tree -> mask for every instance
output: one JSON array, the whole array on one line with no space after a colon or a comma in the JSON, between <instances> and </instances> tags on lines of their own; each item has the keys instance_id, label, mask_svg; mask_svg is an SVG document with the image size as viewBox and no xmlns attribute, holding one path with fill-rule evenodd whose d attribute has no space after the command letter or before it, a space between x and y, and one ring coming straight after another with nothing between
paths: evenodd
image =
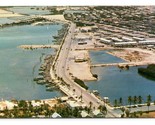
<instances>
[{"instance_id":1,"label":"tree","mask_svg":"<svg viewBox=\"0 0 155 125\"><path fill-rule=\"evenodd\" d=\"M89 105L91 109L92 106L92 102L90 100Z\"/></svg>"},{"instance_id":2,"label":"tree","mask_svg":"<svg viewBox=\"0 0 155 125\"><path fill-rule=\"evenodd\" d=\"M115 99L114 102L114 107L117 107L118 105L117 99Z\"/></svg>"},{"instance_id":3,"label":"tree","mask_svg":"<svg viewBox=\"0 0 155 125\"><path fill-rule=\"evenodd\" d=\"M147 98L147 102L151 102L152 100L152 99L151 95L148 95Z\"/></svg>"},{"instance_id":4,"label":"tree","mask_svg":"<svg viewBox=\"0 0 155 125\"><path fill-rule=\"evenodd\" d=\"M107 112L107 108L105 106L101 105L97 108L101 111L99 112L103 112L105 115Z\"/></svg>"},{"instance_id":5,"label":"tree","mask_svg":"<svg viewBox=\"0 0 155 125\"><path fill-rule=\"evenodd\" d=\"M133 100L134 106L137 102L137 98L138 97L134 96Z\"/></svg>"},{"instance_id":6,"label":"tree","mask_svg":"<svg viewBox=\"0 0 155 125\"><path fill-rule=\"evenodd\" d=\"M138 103L141 104L142 102L142 97L140 96L138 96Z\"/></svg>"},{"instance_id":7,"label":"tree","mask_svg":"<svg viewBox=\"0 0 155 125\"><path fill-rule=\"evenodd\" d=\"M121 96L119 100L120 105L122 105L123 102Z\"/></svg>"},{"instance_id":8,"label":"tree","mask_svg":"<svg viewBox=\"0 0 155 125\"><path fill-rule=\"evenodd\" d=\"M151 97L152 99L151 95L149 95L147 96L147 100L148 112L149 110L150 102L152 101Z\"/></svg>"},{"instance_id":9,"label":"tree","mask_svg":"<svg viewBox=\"0 0 155 125\"><path fill-rule=\"evenodd\" d=\"M128 98L128 102L130 105L131 106L132 101L132 97L130 95Z\"/></svg>"}]
</instances>

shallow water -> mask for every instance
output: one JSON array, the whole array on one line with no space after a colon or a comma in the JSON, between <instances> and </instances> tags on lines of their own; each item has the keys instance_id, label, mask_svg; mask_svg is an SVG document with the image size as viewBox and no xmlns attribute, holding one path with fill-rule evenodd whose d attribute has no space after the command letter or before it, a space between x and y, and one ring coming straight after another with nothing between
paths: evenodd
<instances>
[{"instance_id":1,"label":"shallow water","mask_svg":"<svg viewBox=\"0 0 155 125\"><path fill-rule=\"evenodd\" d=\"M16 47L23 44L52 44L53 38L52 36L57 34L57 31L62 28L62 27L61 23L60 25L55 25L33 26L27 25L21 26L17 26L0 29L0 98L7 99L13 99L11 98L20 99L29 99L27 100L36 99L41 99L50 98L63 95L60 92L55 90L51 92L47 92L45 86L39 85L34 82L33 83L33 78L37 76L38 72L38 69L41 63L40 61L44 59L45 56L41 55L48 54L54 54L54 49L46 49L28 50L24 50Z\"/></svg>"}]
</instances>

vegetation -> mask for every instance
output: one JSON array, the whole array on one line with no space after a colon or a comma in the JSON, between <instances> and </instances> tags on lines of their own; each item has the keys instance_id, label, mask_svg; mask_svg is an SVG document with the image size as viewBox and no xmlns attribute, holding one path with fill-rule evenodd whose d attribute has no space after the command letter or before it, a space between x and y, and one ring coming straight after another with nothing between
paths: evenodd
<instances>
[{"instance_id":1,"label":"vegetation","mask_svg":"<svg viewBox=\"0 0 155 125\"><path fill-rule=\"evenodd\" d=\"M146 76L147 77L155 78L155 64L151 64L146 67L148 68L138 68L138 73L139 73Z\"/></svg>"},{"instance_id":2,"label":"vegetation","mask_svg":"<svg viewBox=\"0 0 155 125\"><path fill-rule=\"evenodd\" d=\"M20 100L22 101L17 101L17 106L13 106L15 107L11 110L6 109L2 111L0 111L0 113L4 114L0 116L2 118L26 118L37 117L41 116L45 117L49 117L53 114L51 113L54 113L54 109L53 111L49 106L49 105L44 103L39 106L32 107L34 106L30 103L32 102L30 101Z\"/></svg>"},{"instance_id":3,"label":"vegetation","mask_svg":"<svg viewBox=\"0 0 155 125\"><path fill-rule=\"evenodd\" d=\"M77 78L75 78L74 81L75 82L79 85L87 90L88 88L83 81Z\"/></svg>"},{"instance_id":4,"label":"vegetation","mask_svg":"<svg viewBox=\"0 0 155 125\"><path fill-rule=\"evenodd\" d=\"M97 74L93 74L93 77L98 78L98 75Z\"/></svg>"}]
</instances>

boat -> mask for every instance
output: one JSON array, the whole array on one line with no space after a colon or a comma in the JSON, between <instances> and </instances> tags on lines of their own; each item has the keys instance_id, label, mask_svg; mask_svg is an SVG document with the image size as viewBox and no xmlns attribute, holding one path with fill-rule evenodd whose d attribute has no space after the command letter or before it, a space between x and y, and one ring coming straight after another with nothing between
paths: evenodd
<instances>
[{"instance_id":1,"label":"boat","mask_svg":"<svg viewBox=\"0 0 155 125\"><path fill-rule=\"evenodd\" d=\"M95 95L99 95L99 94L98 90L93 90L93 92Z\"/></svg>"},{"instance_id":2,"label":"boat","mask_svg":"<svg viewBox=\"0 0 155 125\"><path fill-rule=\"evenodd\" d=\"M51 87L51 84L48 83L44 85L47 87Z\"/></svg>"},{"instance_id":3,"label":"boat","mask_svg":"<svg viewBox=\"0 0 155 125\"><path fill-rule=\"evenodd\" d=\"M51 87L47 87L46 90L47 91L52 91L56 88L53 86L49 86Z\"/></svg>"},{"instance_id":4,"label":"boat","mask_svg":"<svg viewBox=\"0 0 155 125\"><path fill-rule=\"evenodd\" d=\"M42 85L46 83L46 81L44 80L40 80L36 81L37 84L41 84Z\"/></svg>"}]
</instances>

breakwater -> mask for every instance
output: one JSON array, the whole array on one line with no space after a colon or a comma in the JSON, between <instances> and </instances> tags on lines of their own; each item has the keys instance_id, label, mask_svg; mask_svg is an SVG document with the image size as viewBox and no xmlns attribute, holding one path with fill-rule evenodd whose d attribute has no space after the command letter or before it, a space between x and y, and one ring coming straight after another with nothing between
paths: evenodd
<instances>
[{"instance_id":1,"label":"breakwater","mask_svg":"<svg viewBox=\"0 0 155 125\"><path fill-rule=\"evenodd\" d=\"M53 48L58 49L59 47L59 45L22 45L17 47L20 47L18 48L27 49L33 49L44 48L42 49L47 48Z\"/></svg>"}]
</instances>

